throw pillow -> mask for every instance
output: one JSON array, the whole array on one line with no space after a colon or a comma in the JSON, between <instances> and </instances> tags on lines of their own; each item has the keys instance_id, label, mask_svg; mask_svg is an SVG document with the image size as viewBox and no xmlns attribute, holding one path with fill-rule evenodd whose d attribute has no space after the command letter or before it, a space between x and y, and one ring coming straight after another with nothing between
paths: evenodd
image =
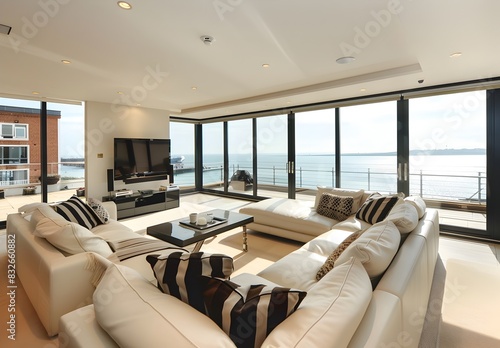
<instances>
[{"instance_id":1,"label":"throw pillow","mask_svg":"<svg viewBox=\"0 0 500 348\"><path fill-rule=\"evenodd\" d=\"M337 247L329 256L325 262L318 271L316 275L316 280L320 281L319 280L330 271L334 268L335 263L340 256L347 248L352 243L361 236L364 231L358 231L353 233L337 246Z\"/></svg>"},{"instance_id":2,"label":"throw pillow","mask_svg":"<svg viewBox=\"0 0 500 348\"><path fill-rule=\"evenodd\" d=\"M398 195L383 196L377 193L373 193L375 194L370 195L357 212L355 217L371 224L374 224L384 220L387 216L391 210L396 204L400 198Z\"/></svg>"},{"instance_id":3,"label":"throw pillow","mask_svg":"<svg viewBox=\"0 0 500 348\"><path fill-rule=\"evenodd\" d=\"M87 204L92 208L99 218L101 222L105 224L109 222L110 217L109 212L103 207L102 202L94 198L88 198L87 200Z\"/></svg>"},{"instance_id":4,"label":"throw pillow","mask_svg":"<svg viewBox=\"0 0 500 348\"><path fill-rule=\"evenodd\" d=\"M99 218L92 208L91 208L76 196L74 195L66 201L55 205L56 212L63 216L68 221L77 223L89 230L102 223Z\"/></svg>"},{"instance_id":5,"label":"throw pillow","mask_svg":"<svg viewBox=\"0 0 500 348\"><path fill-rule=\"evenodd\" d=\"M112 254L112 250L104 239L94 234L87 229L76 223L69 222L62 218L57 219L45 218L38 223L34 232L34 235L45 239L55 247L71 255L86 252L94 252L106 258Z\"/></svg>"},{"instance_id":6,"label":"throw pillow","mask_svg":"<svg viewBox=\"0 0 500 348\"><path fill-rule=\"evenodd\" d=\"M351 214L353 203L353 197L343 197L328 193L322 193L317 209L317 213L324 216L340 221L347 219Z\"/></svg>"},{"instance_id":7,"label":"throw pillow","mask_svg":"<svg viewBox=\"0 0 500 348\"><path fill-rule=\"evenodd\" d=\"M175 297L190 305L202 313L206 313L203 298L203 288L209 277L216 277L225 279L229 278L234 269L232 257L220 254L210 254L202 252L189 253L183 249L172 249L161 255L149 255L145 258L150 264L158 282L158 286L162 291Z\"/></svg>"},{"instance_id":8,"label":"throw pillow","mask_svg":"<svg viewBox=\"0 0 500 348\"><path fill-rule=\"evenodd\" d=\"M317 192L315 200L314 209L317 209L322 193L326 193L325 192L344 197L353 197L353 205L352 209L351 214L354 214L359 208L364 194L364 190L352 190L344 189L329 187L321 186L317 186Z\"/></svg>"},{"instance_id":9,"label":"throw pillow","mask_svg":"<svg viewBox=\"0 0 500 348\"><path fill-rule=\"evenodd\" d=\"M306 292L298 290L276 286L271 286L262 284L241 286L228 280L224 280L210 277L203 293L207 314L233 341L237 347L260 347L267 336L274 328L296 310L306 295Z\"/></svg>"}]
</instances>

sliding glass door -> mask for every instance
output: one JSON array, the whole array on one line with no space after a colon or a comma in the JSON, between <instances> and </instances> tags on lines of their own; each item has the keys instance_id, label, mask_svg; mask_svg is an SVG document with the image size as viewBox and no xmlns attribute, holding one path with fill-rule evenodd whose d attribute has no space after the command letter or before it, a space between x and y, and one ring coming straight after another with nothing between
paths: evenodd
<instances>
[{"instance_id":1,"label":"sliding glass door","mask_svg":"<svg viewBox=\"0 0 500 348\"><path fill-rule=\"evenodd\" d=\"M361 189L383 193L397 193L397 106L396 101L385 102L345 107L340 108L341 152L341 180L340 187L348 189Z\"/></svg>"},{"instance_id":2,"label":"sliding glass door","mask_svg":"<svg viewBox=\"0 0 500 348\"><path fill-rule=\"evenodd\" d=\"M486 91L478 91L409 99L410 155L410 193L422 196L429 205L440 209L440 223L459 231L465 228L474 230L478 234L485 234L487 193L486 180Z\"/></svg>"}]
</instances>

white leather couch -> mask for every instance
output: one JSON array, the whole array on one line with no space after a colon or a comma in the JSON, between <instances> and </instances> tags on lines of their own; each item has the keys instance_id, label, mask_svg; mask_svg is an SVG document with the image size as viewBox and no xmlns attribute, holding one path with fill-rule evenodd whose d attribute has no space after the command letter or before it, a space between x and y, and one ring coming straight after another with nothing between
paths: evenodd
<instances>
[{"instance_id":1,"label":"white leather couch","mask_svg":"<svg viewBox=\"0 0 500 348\"><path fill-rule=\"evenodd\" d=\"M383 223L368 227L352 216L311 240L298 250L286 256L256 275L240 274L231 280L237 283L268 282L307 291L307 296L296 311L275 328L263 342L262 347L409 347L418 347L428 304L438 254L439 228L437 211L420 207L416 225L407 224L400 214L389 215ZM94 303L71 312L61 318L59 340L60 347L160 347L171 345L177 347L235 347L233 343L224 332L207 317L174 297L164 294L137 273L111 266L94 296ZM366 232L345 250L335 264L334 268L318 281L315 278L319 268L342 241L352 233L366 227ZM385 272L379 268L385 263L389 264Z\"/></svg>"},{"instance_id":2,"label":"white leather couch","mask_svg":"<svg viewBox=\"0 0 500 348\"><path fill-rule=\"evenodd\" d=\"M16 272L40 320L50 337L59 333L59 320L62 315L76 309L92 303L92 298L95 288L95 257L93 253L85 252L69 255L55 247L44 238L37 237L34 233L37 224L31 219L31 214L14 213L7 216L7 234L15 235L16 249ZM129 238L143 238L116 220L116 205L112 202L103 202L103 205L109 213L110 217L109 223L99 225L90 231L108 241L117 241ZM121 262L120 263L133 268L137 270L152 283L157 283L150 266L145 260L145 256L138 256ZM46 210L48 214L59 215L51 209Z\"/></svg>"}]
</instances>

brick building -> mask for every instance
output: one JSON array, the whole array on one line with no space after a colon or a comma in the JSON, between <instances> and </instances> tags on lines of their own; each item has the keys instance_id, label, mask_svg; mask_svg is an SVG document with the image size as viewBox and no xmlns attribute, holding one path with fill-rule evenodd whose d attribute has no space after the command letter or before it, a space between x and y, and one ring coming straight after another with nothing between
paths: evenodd
<instances>
[{"instance_id":1,"label":"brick building","mask_svg":"<svg viewBox=\"0 0 500 348\"><path fill-rule=\"evenodd\" d=\"M8 106L0 106L0 187L38 183L41 173L40 162L41 164L40 141L40 109ZM59 160L58 143L58 122L61 117L61 111L47 110L47 125L48 175L53 175L58 174L58 164Z\"/></svg>"}]
</instances>

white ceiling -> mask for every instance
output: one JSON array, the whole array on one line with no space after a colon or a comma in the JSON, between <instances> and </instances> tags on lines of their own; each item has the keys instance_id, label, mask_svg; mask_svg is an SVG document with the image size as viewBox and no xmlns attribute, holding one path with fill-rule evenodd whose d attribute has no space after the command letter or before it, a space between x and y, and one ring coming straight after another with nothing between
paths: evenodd
<instances>
[{"instance_id":1,"label":"white ceiling","mask_svg":"<svg viewBox=\"0 0 500 348\"><path fill-rule=\"evenodd\" d=\"M127 104L165 110L176 116L197 119L305 104L464 81L500 77L500 54L498 17L500 13L500 1L496 0L302 0L130 0L131 10L120 10L115 0L60 0L26 1L3 0L0 6L0 23L12 27L11 35L0 34L0 95L10 97L41 98L52 101L72 100ZM357 60L349 64L336 64L336 58L353 55ZM205 45L200 38L204 34L216 38L212 45ZM453 52L463 52L459 58L449 58ZM71 64L60 63L70 59Z\"/></svg>"}]
</instances>

